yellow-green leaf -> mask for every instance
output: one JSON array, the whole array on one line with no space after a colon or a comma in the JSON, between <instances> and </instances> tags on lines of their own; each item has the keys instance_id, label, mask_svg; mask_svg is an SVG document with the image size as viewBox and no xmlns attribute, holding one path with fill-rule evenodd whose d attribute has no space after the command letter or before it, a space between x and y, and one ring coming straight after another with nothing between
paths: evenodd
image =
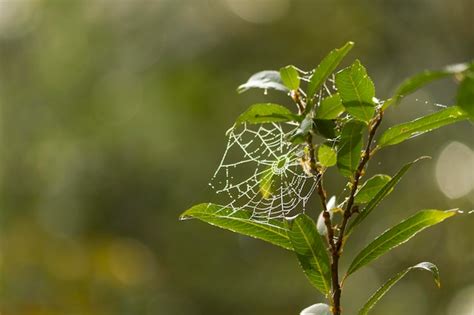
<instances>
[{"instance_id":1,"label":"yellow-green leaf","mask_svg":"<svg viewBox=\"0 0 474 315\"><path fill-rule=\"evenodd\" d=\"M344 112L344 107L342 104L341 96L337 93L323 99L317 109L316 114L316 119L325 120L329 120L336 119L340 114Z\"/></svg>"},{"instance_id":2,"label":"yellow-green leaf","mask_svg":"<svg viewBox=\"0 0 474 315\"><path fill-rule=\"evenodd\" d=\"M291 90L297 90L299 87L300 83L300 79L298 73L298 72L294 66L290 65L280 69L280 76L285 86Z\"/></svg>"},{"instance_id":3,"label":"yellow-green leaf","mask_svg":"<svg viewBox=\"0 0 474 315\"><path fill-rule=\"evenodd\" d=\"M287 108L283 106L277 104L269 103L259 103L250 106L247 110L238 117L236 121L237 124L244 123L257 124L277 122L297 121L301 119L298 116L294 114Z\"/></svg>"},{"instance_id":4,"label":"yellow-green leaf","mask_svg":"<svg viewBox=\"0 0 474 315\"><path fill-rule=\"evenodd\" d=\"M432 130L460 121L465 120L469 117L463 110L456 106L452 106L434 113L417 119L412 121L394 126L385 131L380 137L377 144L381 147L398 144L406 140L423 134Z\"/></svg>"},{"instance_id":5,"label":"yellow-green leaf","mask_svg":"<svg viewBox=\"0 0 474 315\"><path fill-rule=\"evenodd\" d=\"M391 180L390 176L382 174L377 174L372 177L365 182L360 188L357 192L355 196L355 202L360 204L361 203L366 203L373 199L382 188Z\"/></svg>"},{"instance_id":6,"label":"yellow-green leaf","mask_svg":"<svg viewBox=\"0 0 474 315\"><path fill-rule=\"evenodd\" d=\"M321 165L326 167L330 167L336 164L337 160L337 154L335 150L330 143L324 143L319 146L317 151L318 155L318 161Z\"/></svg>"},{"instance_id":7,"label":"yellow-green leaf","mask_svg":"<svg viewBox=\"0 0 474 315\"><path fill-rule=\"evenodd\" d=\"M320 63L314 71L312 75L308 84L307 95L308 100L312 100L316 93L321 87L327 79L335 70L342 60L352 48L355 44L352 42L348 42L340 48L332 50Z\"/></svg>"}]
</instances>

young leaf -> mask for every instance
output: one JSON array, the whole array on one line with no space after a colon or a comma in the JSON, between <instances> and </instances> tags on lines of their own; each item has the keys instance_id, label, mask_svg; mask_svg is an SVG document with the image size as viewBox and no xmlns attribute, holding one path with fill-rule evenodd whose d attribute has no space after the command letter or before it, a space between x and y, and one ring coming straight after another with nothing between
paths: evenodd
<instances>
[{"instance_id":1,"label":"young leaf","mask_svg":"<svg viewBox=\"0 0 474 315\"><path fill-rule=\"evenodd\" d=\"M326 167L330 167L336 164L337 160L337 154L335 150L330 143L322 143L318 148L317 155L318 153L318 160L321 165Z\"/></svg>"},{"instance_id":2,"label":"young leaf","mask_svg":"<svg viewBox=\"0 0 474 315\"><path fill-rule=\"evenodd\" d=\"M356 60L350 67L346 68L337 74L335 79L335 83L342 100L344 106L347 112L355 118L368 123L375 113L375 105L373 99L375 96L375 88L373 83L366 71L366 70L359 60Z\"/></svg>"},{"instance_id":3,"label":"young leaf","mask_svg":"<svg viewBox=\"0 0 474 315\"><path fill-rule=\"evenodd\" d=\"M427 158L428 157L422 157L404 165L393 177L390 181L386 183L368 203L365 207L356 217L349 226L347 230L346 235L350 234L355 226L362 222L381 201L391 192L396 184L400 181L403 176L413 164L420 160Z\"/></svg>"},{"instance_id":4,"label":"young leaf","mask_svg":"<svg viewBox=\"0 0 474 315\"><path fill-rule=\"evenodd\" d=\"M379 192L391 179L391 177L387 175L379 174L375 175L366 181L358 191L355 196L355 203L366 203L372 200Z\"/></svg>"},{"instance_id":5,"label":"young leaf","mask_svg":"<svg viewBox=\"0 0 474 315\"><path fill-rule=\"evenodd\" d=\"M290 65L280 69L280 76L282 80L282 81L287 88L291 90L297 90L299 87L300 83L300 79L298 73L298 72L294 66Z\"/></svg>"},{"instance_id":6,"label":"young leaf","mask_svg":"<svg viewBox=\"0 0 474 315\"><path fill-rule=\"evenodd\" d=\"M276 122L298 121L300 118L285 107L277 104L269 103L259 103L251 106L243 113L237 118L236 123L238 124L243 123L258 124Z\"/></svg>"},{"instance_id":7,"label":"young leaf","mask_svg":"<svg viewBox=\"0 0 474 315\"><path fill-rule=\"evenodd\" d=\"M179 219L195 218L215 226L255 238L260 239L289 250L293 250L288 234L288 230L285 225L285 221L277 219L271 219L267 222L261 222L253 220L251 211L241 210L234 210L220 205L209 203L203 203L194 206L183 213Z\"/></svg>"},{"instance_id":8,"label":"young leaf","mask_svg":"<svg viewBox=\"0 0 474 315\"><path fill-rule=\"evenodd\" d=\"M351 264L347 272L347 276L353 273L363 266L371 262L392 249L404 243L426 228L439 223L450 217L456 215L457 211L445 211L429 209L420 211L397 225L387 230L368 245L358 254Z\"/></svg>"},{"instance_id":9,"label":"young leaf","mask_svg":"<svg viewBox=\"0 0 474 315\"><path fill-rule=\"evenodd\" d=\"M362 144L363 144L362 137L362 132L365 126L362 122L356 121L350 121L344 125L341 136L338 153L337 154L337 166L341 174L347 177L351 177L355 171L358 165L361 154Z\"/></svg>"},{"instance_id":10,"label":"young leaf","mask_svg":"<svg viewBox=\"0 0 474 315\"><path fill-rule=\"evenodd\" d=\"M331 289L330 278L330 267L329 258L326 251L324 243L321 237L318 233L315 224L311 218L304 214L300 214L291 222L291 226L289 234L292 245L302 268L309 281L315 287L325 295L329 294Z\"/></svg>"},{"instance_id":11,"label":"young leaf","mask_svg":"<svg viewBox=\"0 0 474 315\"><path fill-rule=\"evenodd\" d=\"M300 312L300 315L330 315L332 314L329 305L321 303L320 303L309 306Z\"/></svg>"},{"instance_id":12,"label":"young leaf","mask_svg":"<svg viewBox=\"0 0 474 315\"><path fill-rule=\"evenodd\" d=\"M438 268L433 264L429 262L423 262L416 265L410 267L400 272L390 279L385 283L373 294L362 308L358 313L358 315L367 315L369 312L375 305L391 288L394 285L401 279L409 272L414 269L425 270L431 272L434 278L434 280L438 287L440 287L440 283L439 272Z\"/></svg>"},{"instance_id":13,"label":"young leaf","mask_svg":"<svg viewBox=\"0 0 474 315\"><path fill-rule=\"evenodd\" d=\"M408 78L400 84L392 98L393 101L383 107L386 108L394 102L398 102L404 97L412 93L426 85L436 80L440 79L456 74L461 73L466 70L470 65L466 63L462 63L448 66L440 70L427 70Z\"/></svg>"},{"instance_id":14,"label":"young leaf","mask_svg":"<svg viewBox=\"0 0 474 315\"><path fill-rule=\"evenodd\" d=\"M344 107L342 104L341 96L337 93L323 99L316 112L316 119L324 120L328 120L336 119L340 114L344 112Z\"/></svg>"},{"instance_id":15,"label":"young leaf","mask_svg":"<svg viewBox=\"0 0 474 315\"><path fill-rule=\"evenodd\" d=\"M474 70L473 68L473 73L467 75L462 81L458 89L457 100L458 106L463 110L469 115L471 120L474 120ZM474 64L473 67L474 68Z\"/></svg>"},{"instance_id":16,"label":"young leaf","mask_svg":"<svg viewBox=\"0 0 474 315\"><path fill-rule=\"evenodd\" d=\"M289 92L288 88L283 84L282 80L278 71L270 70L267 70L256 73L249 78L247 82L239 86L237 90L240 93L244 92L252 88L257 88L266 90L271 89L277 90L285 92Z\"/></svg>"},{"instance_id":17,"label":"young leaf","mask_svg":"<svg viewBox=\"0 0 474 315\"><path fill-rule=\"evenodd\" d=\"M336 49L332 50L321 62L314 71L312 75L308 84L307 95L307 99L311 101L317 92L321 87L327 79L335 70L339 64L342 60L352 48L355 44L352 42L347 42L343 47ZM310 106L306 107L310 109Z\"/></svg>"},{"instance_id":18,"label":"young leaf","mask_svg":"<svg viewBox=\"0 0 474 315\"><path fill-rule=\"evenodd\" d=\"M385 131L380 137L377 144L381 147L398 144L406 140L420 135L433 130L468 118L467 114L463 110L456 106L452 106L434 113L417 119L412 121L394 126Z\"/></svg>"}]
</instances>

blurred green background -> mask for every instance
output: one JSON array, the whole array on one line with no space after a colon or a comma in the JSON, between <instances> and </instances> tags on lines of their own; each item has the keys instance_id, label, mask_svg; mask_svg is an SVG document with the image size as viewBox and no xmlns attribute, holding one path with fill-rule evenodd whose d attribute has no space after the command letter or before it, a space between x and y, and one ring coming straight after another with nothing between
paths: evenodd
<instances>
[{"instance_id":1,"label":"blurred green background","mask_svg":"<svg viewBox=\"0 0 474 315\"><path fill-rule=\"evenodd\" d=\"M44 314L187 314L269 314L278 315L297 314L304 307L324 300L304 278L292 253L195 221L178 222L178 214L196 203L214 200L213 194L206 185L219 162L226 140L224 134L238 114L251 104L265 99L289 104L288 99L270 91L268 96L257 90L238 96L234 89L256 71L292 64L311 70L328 51L351 39L357 43L346 62L360 57L375 82L378 98L387 98L402 78L425 69L470 60L474 57L474 2L470 0L379 1L215 0L100 0L70 1L0 0L0 175L1 181L0 216L0 311L5 315ZM428 260L440 266L443 286L438 291L427 273L411 273L379 303L373 314L472 315L474 311L474 216L459 216L422 234L361 271L347 282L344 293L345 314L353 314L385 279L407 266ZM465 121L382 151L372 162L373 172L394 173L402 164L423 154L434 158L417 164L348 245L342 264L345 269L350 259L366 242L396 222L422 208L448 208L474 209L474 135L472 126ZM453 104L457 84L447 80L429 86L388 111L383 127L438 110L437 104ZM341 186L337 178L328 180L328 188ZM319 212L315 202L313 214Z\"/></svg>"}]
</instances>

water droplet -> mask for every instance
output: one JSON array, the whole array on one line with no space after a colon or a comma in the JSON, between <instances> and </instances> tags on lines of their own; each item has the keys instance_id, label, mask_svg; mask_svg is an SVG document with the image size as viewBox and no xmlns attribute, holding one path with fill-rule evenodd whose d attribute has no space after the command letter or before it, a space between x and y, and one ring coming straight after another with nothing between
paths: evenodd
<instances>
[{"instance_id":1,"label":"water droplet","mask_svg":"<svg viewBox=\"0 0 474 315\"><path fill-rule=\"evenodd\" d=\"M264 89L264 95L267 95L268 93L268 89Z\"/></svg>"}]
</instances>

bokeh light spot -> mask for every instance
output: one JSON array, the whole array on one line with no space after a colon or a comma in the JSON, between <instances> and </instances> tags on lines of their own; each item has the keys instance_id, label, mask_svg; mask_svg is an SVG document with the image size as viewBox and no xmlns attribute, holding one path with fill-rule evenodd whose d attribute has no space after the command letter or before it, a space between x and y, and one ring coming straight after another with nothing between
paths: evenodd
<instances>
[{"instance_id":1,"label":"bokeh light spot","mask_svg":"<svg viewBox=\"0 0 474 315\"><path fill-rule=\"evenodd\" d=\"M286 15L289 9L290 5L290 0L226 0L228 6L232 12L244 20L248 22L259 24L264 24L271 23L281 18Z\"/></svg>"},{"instance_id":2,"label":"bokeh light spot","mask_svg":"<svg viewBox=\"0 0 474 315\"><path fill-rule=\"evenodd\" d=\"M438 186L443 193L449 198L453 199L460 198L470 193L474 188L474 152L469 147L462 143L455 141L448 144L442 151L437 160L435 173Z\"/></svg>"}]
</instances>

